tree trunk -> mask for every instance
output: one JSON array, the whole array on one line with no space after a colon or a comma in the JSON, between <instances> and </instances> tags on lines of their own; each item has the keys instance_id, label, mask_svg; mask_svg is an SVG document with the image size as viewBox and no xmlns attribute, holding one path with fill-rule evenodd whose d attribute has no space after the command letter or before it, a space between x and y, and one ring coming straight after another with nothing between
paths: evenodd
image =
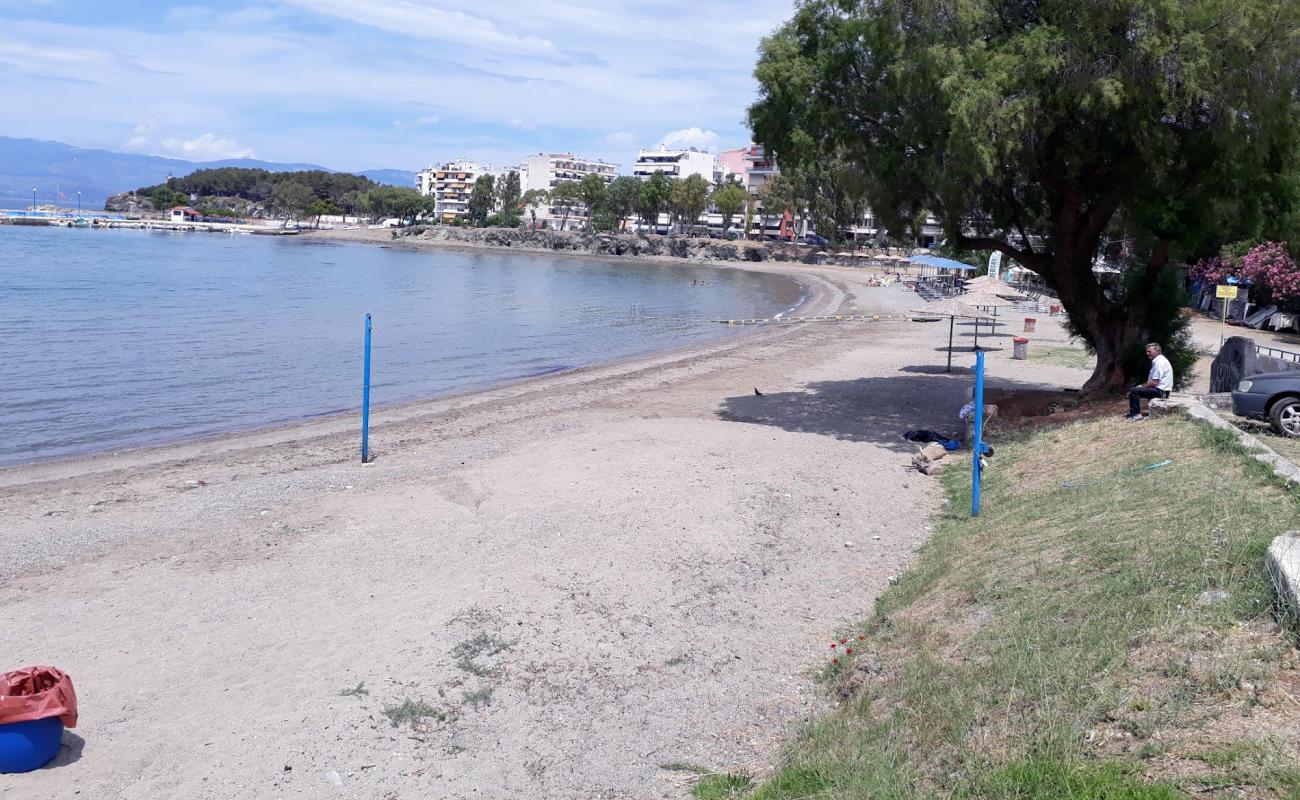
<instances>
[{"instance_id":1,"label":"tree trunk","mask_svg":"<svg viewBox=\"0 0 1300 800\"><path fill-rule=\"evenodd\" d=\"M1134 310L1119 306L1106 297L1092 270L1093 247L1073 253L1056 253L1047 283L1056 289L1062 306L1076 330L1095 353L1097 360L1093 373L1082 387L1083 393L1092 394L1123 391L1127 385L1123 362L1125 352L1141 342L1145 334L1135 317Z\"/></svg>"}]
</instances>

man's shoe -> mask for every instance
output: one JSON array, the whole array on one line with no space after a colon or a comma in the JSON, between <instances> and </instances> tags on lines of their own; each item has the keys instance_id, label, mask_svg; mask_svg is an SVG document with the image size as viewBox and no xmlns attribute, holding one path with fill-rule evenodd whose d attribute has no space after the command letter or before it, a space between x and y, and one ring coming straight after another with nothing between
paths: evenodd
<instances>
[{"instance_id":1,"label":"man's shoe","mask_svg":"<svg viewBox=\"0 0 1300 800\"><path fill-rule=\"evenodd\" d=\"M1143 414L1139 414L1139 415L1135 417L1133 421L1143 421L1147 419L1147 415Z\"/></svg>"},{"instance_id":2,"label":"man's shoe","mask_svg":"<svg viewBox=\"0 0 1300 800\"><path fill-rule=\"evenodd\" d=\"M1123 417L1125 421L1134 421L1142 418L1140 414L1127 414Z\"/></svg>"}]
</instances>

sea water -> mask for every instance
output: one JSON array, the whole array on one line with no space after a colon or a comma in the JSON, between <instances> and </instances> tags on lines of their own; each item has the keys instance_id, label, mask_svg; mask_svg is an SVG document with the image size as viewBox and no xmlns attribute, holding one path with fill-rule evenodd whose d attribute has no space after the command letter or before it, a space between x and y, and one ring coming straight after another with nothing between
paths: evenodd
<instances>
[{"instance_id":1,"label":"sea water","mask_svg":"<svg viewBox=\"0 0 1300 800\"><path fill-rule=\"evenodd\" d=\"M144 445L274 424L357 409L360 403L364 314L372 313L374 329L372 403L390 405L698 342L734 332L717 319L772 316L801 302L801 285L781 276L707 267L541 254L420 250L293 237L0 226L0 465Z\"/></svg>"}]
</instances>

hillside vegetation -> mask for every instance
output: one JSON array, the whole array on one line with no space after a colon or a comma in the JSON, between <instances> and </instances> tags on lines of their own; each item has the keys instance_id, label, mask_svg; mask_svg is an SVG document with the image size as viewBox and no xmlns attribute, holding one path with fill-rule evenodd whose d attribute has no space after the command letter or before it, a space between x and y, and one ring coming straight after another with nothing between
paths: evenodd
<instances>
[{"instance_id":1,"label":"hillside vegetation","mask_svg":"<svg viewBox=\"0 0 1300 800\"><path fill-rule=\"evenodd\" d=\"M1300 699L1295 630L1290 620L1279 621L1263 555L1273 537L1300 525L1300 502L1257 463L1243 456L1232 438L1179 417L1134 424L1115 420L1082 422L998 444L994 467L987 474L982 515L969 518L969 470L950 470L944 477L948 501L917 566L879 600L874 617L846 630L826 653L825 678L842 701L839 711L806 729L772 779L756 786L744 772L706 776L695 789L696 797L801 798L1006 798L1152 800L1193 797L1300 798L1300 725L1293 711Z\"/></svg>"}]
</instances>

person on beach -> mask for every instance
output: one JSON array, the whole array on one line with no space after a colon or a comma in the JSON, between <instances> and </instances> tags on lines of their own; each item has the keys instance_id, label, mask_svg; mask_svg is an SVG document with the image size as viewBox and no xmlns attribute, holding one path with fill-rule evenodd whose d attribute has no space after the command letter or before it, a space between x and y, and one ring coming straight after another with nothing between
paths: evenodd
<instances>
[{"instance_id":1,"label":"person on beach","mask_svg":"<svg viewBox=\"0 0 1300 800\"><path fill-rule=\"evenodd\" d=\"M1151 361L1148 380L1143 384L1131 386L1128 393L1129 414L1124 418L1131 421L1144 420L1146 415L1141 412L1141 399L1167 398L1173 388L1173 371L1169 360L1163 355L1161 345L1149 342L1146 346L1146 355Z\"/></svg>"}]
</instances>

